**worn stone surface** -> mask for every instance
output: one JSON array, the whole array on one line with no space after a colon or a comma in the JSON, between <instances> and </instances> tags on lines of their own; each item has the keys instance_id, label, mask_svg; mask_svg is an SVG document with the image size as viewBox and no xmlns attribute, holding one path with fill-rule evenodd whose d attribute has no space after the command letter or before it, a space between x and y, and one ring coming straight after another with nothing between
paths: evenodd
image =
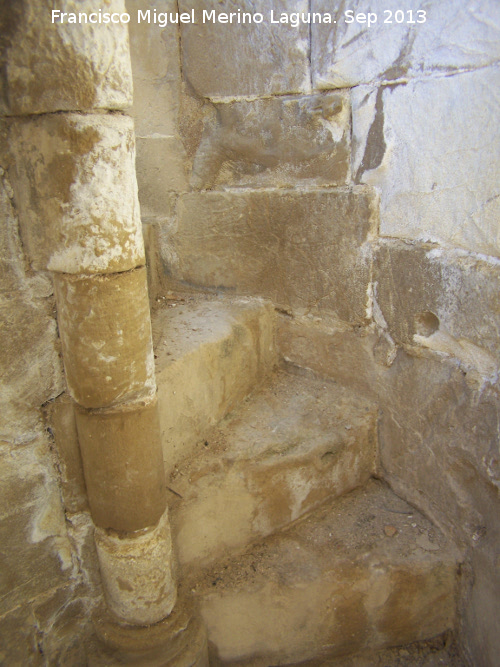
<instances>
[{"instance_id":1,"label":"worn stone surface","mask_svg":"<svg viewBox=\"0 0 500 667\"><path fill-rule=\"evenodd\" d=\"M35 626L31 607L27 605L22 607L18 607L7 615L0 617L0 661L5 664L18 665L32 665L35 667L41 667L44 663L43 657L39 649L37 638L37 630Z\"/></svg>"},{"instance_id":2,"label":"worn stone surface","mask_svg":"<svg viewBox=\"0 0 500 667\"><path fill-rule=\"evenodd\" d=\"M179 11L195 11L195 24L182 24L181 30L182 75L199 96L212 98L310 92L310 79L308 53L309 26L304 23L297 29L288 24L273 25L269 23L270 4L265 0L245 0L236 7L228 0L222 2L195 0L180 0ZM203 10L210 11L215 10L215 14L226 13L262 13L264 18L261 24L238 22L235 16L232 24L202 22ZM272 7L278 16L283 12L307 11L307 5L301 0L275 0Z\"/></svg>"},{"instance_id":3,"label":"worn stone surface","mask_svg":"<svg viewBox=\"0 0 500 667\"><path fill-rule=\"evenodd\" d=\"M168 485L183 497L172 504L172 525L180 562L186 565L212 562L228 551L243 548L254 540L288 524L312 509L328 497L339 496L366 482L376 469L376 410L368 403L328 381L309 379L280 372L265 388L252 395L220 424L209 432L199 454L174 471Z\"/></svg>"},{"instance_id":4,"label":"worn stone surface","mask_svg":"<svg viewBox=\"0 0 500 667\"><path fill-rule=\"evenodd\" d=\"M277 347L281 362L287 366L309 369L319 376L333 379L342 386L352 389L371 400L379 400L378 388L380 384L385 382L385 376L387 369L375 362L373 351L379 338L376 332L367 328L353 327L308 317L292 317L288 315L280 314L277 319Z\"/></svg>"},{"instance_id":5,"label":"worn stone surface","mask_svg":"<svg viewBox=\"0 0 500 667\"><path fill-rule=\"evenodd\" d=\"M98 526L126 532L140 530L157 523L165 508L165 479L161 448L157 405L155 401L146 405L121 406L115 409L87 411L76 409L76 418L89 504L94 523Z\"/></svg>"},{"instance_id":6,"label":"worn stone surface","mask_svg":"<svg viewBox=\"0 0 500 667\"><path fill-rule=\"evenodd\" d=\"M0 573L0 616L31 599L67 582L72 573L72 555L64 520L64 516L52 461L46 440L42 436L26 445L10 445L1 442L0 457L2 473L0 488L1 512L0 535L3 546Z\"/></svg>"},{"instance_id":7,"label":"worn stone surface","mask_svg":"<svg viewBox=\"0 0 500 667\"><path fill-rule=\"evenodd\" d=\"M306 312L332 311L343 320L360 323L365 320L371 258L368 241L377 229L376 197L364 190L304 191L281 190L220 193L212 192L182 195L178 203L178 226L169 237L167 270L173 278L208 287L216 287L269 297L278 306Z\"/></svg>"},{"instance_id":8,"label":"worn stone surface","mask_svg":"<svg viewBox=\"0 0 500 667\"><path fill-rule=\"evenodd\" d=\"M295 183L325 185L345 185L350 175L350 107L348 95L340 92L320 95L284 97L216 104L212 120L206 121L201 141L194 159L191 183L195 188L210 188L214 186L239 185L248 187L271 186L283 186Z\"/></svg>"},{"instance_id":9,"label":"worn stone surface","mask_svg":"<svg viewBox=\"0 0 500 667\"><path fill-rule=\"evenodd\" d=\"M87 494L83 470L75 416L74 403L67 394L64 393L46 405L47 424L53 436L57 452L58 465L60 476L61 493L66 511L72 513L88 510Z\"/></svg>"},{"instance_id":10,"label":"worn stone surface","mask_svg":"<svg viewBox=\"0 0 500 667\"><path fill-rule=\"evenodd\" d=\"M145 5L143 0L125 0L127 9L132 18L128 27L130 39L130 52L132 67L134 90L134 101L129 113L134 117L137 136L144 137L150 135L174 135L177 131L177 124L180 90L180 63L178 25L169 23L163 27L153 21L154 9L159 14L166 12L177 13L177 3L173 0L152 0ZM149 10L150 21L137 19L139 9L144 14Z\"/></svg>"},{"instance_id":11,"label":"worn stone surface","mask_svg":"<svg viewBox=\"0 0 500 667\"><path fill-rule=\"evenodd\" d=\"M377 252L374 264L375 298L382 326L386 323L387 329L393 339L400 344L412 345L419 344L458 359L464 368L476 371L483 377L493 378L497 376L500 359L498 332L500 325L500 268L497 263L489 263L463 255L443 251L431 246L418 246L389 242L381 245Z\"/></svg>"},{"instance_id":12,"label":"worn stone surface","mask_svg":"<svg viewBox=\"0 0 500 667\"><path fill-rule=\"evenodd\" d=\"M257 664L289 664L316 657L347 653L367 645L374 647L396 645L434 636L453 626L455 610L456 553L439 532L418 512L377 482L372 484L314 512L292 527L253 547L238 559L221 563L193 585L208 629L209 638L215 645L223 661L254 659ZM395 537L386 537L384 527L389 522L399 530Z\"/></svg>"},{"instance_id":13,"label":"worn stone surface","mask_svg":"<svg viewBox=\"0 0 500 667\"><path fill-rule=\"evenodd\" d=\"M90 648L89 655L91 665L106 667L111 664L123 664L140 660L146 664L160 664L166 667L208 667L207 644L206 630L200 616L193 603L192 597L181 589L171 614L154 625L144 626L131 626L117 623L115 618L102 605L96 612L93 619L98 639Z\"/></svg>"},{"instance_id":14,"label":"worn stone surface","mask_svg":"<svg viewBox=\"0 0 500 667\"><path fill-rule=\"evenodd\" d=\"M0 322L0 344L3 352L0 356L0 403L1 407L0 438L21 442L31 440L41 429L39 406L60 393L63 388L62 370L59 354L56 327L53 311L52 284L46 276L33 274L28 269L19 235L17 218L11 201L12 193L9 180L2 169L0 181Z\"/></svg>"},{"instance_id":15,"label":"worn stone surface","mask_svg":"<svg viewBox=\"0 0 500 667\"><path fill-rule=\"evenodd\" d=\"M142 219L146 220L153 217L165 217L168 213L172 192L180 192L188 190L188 164L182 143L178 137L138 137L137 142L137 177Z\"/></svg>"},{"instance_id":16,"label":"worn stone surface","mask_svg":"<svg viewBox=\"0 0 500 667\"><path fill-rule=\"evenodd\" d=\"M149 531L142 531L133 535L121 536L109 534L101 529L96 529L95 537L106 602L111 611L124 621L136 625L150 625L159 621L168 616L174 606L176 598L176 588L171 569L172 555L172 547L167 512L165 512L158 525Z\"/></svg>"},{"instance_id":17,"label":"worn stone surface","mask_svg":"<svg viewBox=\"0 0 500 667\"><path fill-rule=\"evenodd\" d=\"M163 450L168 472L180 461L192 454L197 444L204 440L210 428L220 420L259 384L263 382L277 361L274 340L274 312L270 303L257 299L241 299L227 300L171 295L153 315L153 338L156 357L156 374Z\"/></svg>"},{"instance_id":18,"label":"worn stone surface","mask_svg":"<svg viewBox=\"0 0 500 667\"><path fill-rule=\"evenodd\" d=\"M55 287L58 306L58 319L67 381L69 392L77 403L88 408L104 407L154 394L155 390L153 353L152 349L146 269L142 268L134 271L110 275L83 277L60 274L55 276ZM134 308L129 307L134 302Z\"/></svg>"},{"instance_id":19,"label":"worn stone surface","mask_svg":"<svg viewBox=\"0 0 500 667\"><path fill-rule=\"evenodd\" d=\"M2 66L2 94L0 100L0 115L24 115L66 110L86 110L94 108L113 109L124 109L131 105L132 97L132 80L128 42L127 28L125 24L63 24L51 22L53 5L49 0L20 0L14 3L4 3L0 13L0 19L3 25L0 55ZM84 12L88 14L98 11L123 13L126 9L123 0L100 1L96 3L89 0L62 0L56 8L63 12Z\"/></svg>"},{"instance_id":20,"label":"worn stone surface","mask_svg":"<svg viewBox=\"0 0 500 667\"><path fill-rule=\"evenodd\" d=\"M460 370L456 365L433 355L417 358L400 353L389 373L391 382L383 388L386 395L381 405L382 413L379 434L381 446L381 459L384 475L395 489L425 511L428 516L454 534L463 545L475 545L480 541L485 530L489 532L495 524L494 516L498 509L499 464L498 457L499 444L498 422L500 407L499 387L477 386L475 382L469 382L469 374ZM435 474L439 474L440 484L435 483Z\"/></svg>"},{"instance_id":21,"label":"worn stone surface","mask_svg":"<svg viewBox=\"0 0 500 667\"><path fill-rule=\"evenodd\" d=\"M500 204L497 156L500 149L496 104L489 91L496 89L500 80L499 66L443 78L410 82L406 85L388 86L380 88L360 86L354 89L352 96L353 112L353 172L357 181L378 187L381 191L380 232L385 236L431 241L460 247L475 252L499 257L500 253Z\"/></svg>"},{"instance_id":22,"label":"worn stone surface","mask_svg":"<svg viewBox=\"0 0 500 667\"><path fill-rule=\"evenodd\" d=\"M19 213L23 241L33 268L68 273L103 273L128 270L144 263L144 249L141 229L134 161L134 134L133 121L128 117L120 115L106 115L56 114L34 119L12 121L9 136L12 163L9 168L14 194L14 201Z\"/></svg>"},{"instance_id":23,"label":"worn stone surface","mask_svg":"<svg viewBox=\"0 0 500 667\"><path fill-rule=\"evenodd\" d=\"M314 86L318 88L344 88L378 80L387 81L410 77L435 76L484 67L500 60L500 10L495 0L486 0L478 5L470 0L450 0L445 3L435 1L409 0L402 5L395 0L378 0L363 8L354 0L347 0L332 11L332 5L326 0L312 0L312 12L330 12L336 23L312 23L311 28L312 72ZM376 22L372 17L370 27L367 23L367 13L376 14ZM364 13L360 21L350 19Z\"/></svg>"}]
</instances>

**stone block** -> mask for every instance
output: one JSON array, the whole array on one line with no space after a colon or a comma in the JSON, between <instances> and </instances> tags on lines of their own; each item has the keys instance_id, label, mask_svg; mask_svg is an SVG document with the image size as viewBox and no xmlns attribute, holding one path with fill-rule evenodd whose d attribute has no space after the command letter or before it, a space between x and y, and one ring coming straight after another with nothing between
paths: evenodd
<instances>
[{"instance_id":1,"label":"stone block","mask_svg":"<svg viewBox=\"0 0 500 667\"><path fill-rule=\"evenodd\" d=\"M486 377L495 377L500 361L500 347L498 341L498 332L500 324L500 271L498 265L461 254L444 251L431 246L417 246L394 242L386 242L381 245L377 252L374 264L375 298L390 335L398 344L409 345L419 344L456 358L467 368L473 369Z\"/></svg>"},{"instance_id":2,"label":"stone block","mask_svg":"<svg viewBox=\"0 0 500 667\"><path fill-rule=\"evenodd\" d=\"M222 561L195 581L193 587L207 626L209 639L215 646L222 661L275 665L296 664L309 659L327 658L359 651L368 646L373 649L403 644L435 636L453 627L455 612L455 585L457 573L457 554L452 546L428 520L382 485L372 481L367 486L317 510L287 529L251 547L236 559ZM397 531L390 538L384 530L389 525Z\"/></svg>"},{"instance_id":3,"label":"stone block","mask_svg":"<svg viewBox=\"0 0 500 667\"><path fill-rule=\"evenodd\" d=\"M206 435L206 439L198 454L175 469L168 483L183 499L172 502L172 527L180 563L187 569L213 562L228 553L237 551L256 540L296 520L329 498L339 496L365 483L376 470L376 410L374 406L331 382L279 373L263 389L255 392Z\"/></svg>"},{"instance_id":4,"label":"stone block","mask_svg":"<svg viewBox=\"0 0 500 667\"><path fill-rule=\"evenodd\" d=\"M156 524L163 513L166 504L164 471L161 447L157 404L156 400L149 404L138 406L134 404L116 409L86 411L80 408L75 413L89 503L94 524L103 528L126 532L138 531Z\"/></svg>"},{"instance_id":5,"label":"stone block","mask_svg":"<svg viewBox=\"0 0 500 667\"><path fill-rule=\"evenodd\" d=\"M100 529L96 529L95 537L106 602L111 611L121 620L131 624L144 626L156 623L169 615L175 604L177 593L171 570L172 556L172 548L167 511L157 526L148 531L143 531L135 535L119 536Z\"/></svg>"},{"instance_id":6,"label":"stone block","mask_svg":"<svg viewBox=\"0 0 500 667\"><path fill-rule=\"evenodd\" d=\"M208 287L230 289L240 293L255 294L270 298L278 307L305 312L331 311L343 320L354 323L365 322L371 257L369 241L377 228L377 201L373 194L363 189L350 190L292 191L283 190L238 192L211 192L181 195L178 205L178 228L169 236L167 270L173 278Z\"/></svg>"},{"instance_id":7,"label":"stone block","mask_svg":"<svg viewBox=\"0 0 500 667\"><path fill-rule=\"evenodd\" d=\"M281 362L286 367L297 367L311 370L318 376L333 379L342 386L372 400L379 400L378 388L386 382L387 368L375 363L373 352L378 340L377 333L366 327L353 327L308 317L293 317L279 313L277 320L277 347Z\"/></svg>"},{"instance_id":8,"label":"stone block","mask_svg":"<svg viewBox=\"0 0 500 667\"><path fill-rule=\"evenodd\" d=\"M213 122L205 122L205 130L194 160L191 182L195 188L208 189L214 186L237 185L247 187L285 186L290 184L345 185L350 177L350 107L348 94L343 93L330 93L321 95L284 97L216 104Z\"/></svg>"},{"instance_id":9,"label":"stone block","mask_svg":"<svg viewBox=\"0 0 500 667\"><path fill-rule=\"evenodd\" d=\"M6 174L0 170L0 317L2 324L0 331L0 344L3 352L0 356L0 395L1 415L0 438L19 442L30 441L41 428L39 406L59 393L63 390L62 368L59 357L56 327L53 315L52 283L46 276L32 274L27 269L18 230L18 221L11 201L12 191Z\"/></svg>"},{"instance_id":10,"label":"stone block","mask_svg":"<svg viewBox=\"0 0 500 667\"><path fill-rule=\"evenodd\" d=\"M144 267L134 271L108 275L85 277L55 274L55 287L58 306L58 321L69 393L77 403L86 408L98 408L153 395L155 391L154 371L146 271Z\"/></svg>"},{"instance_id":11,"label":"stone block","mask_svg":"<svg viewBox=\"0 0 500 667\"><path fill-rule=\"evenodd\" d=\"M169 471L182 460L192 454L198 444L204 440L210 428L221 419L266 378L276 362L276 352L274 342L274 311L270 303L257 299L235 299L231 300L183 298L172 295L166 303L166 307L157 310L153 316L153 335L156 358L156 372L162 441L165 461Z\"/></svg>"},{"instance_id":12,"label":"stone block","mask_svg":"<svg viewBox=\"0 0 500 667\"><path fill-rule=\"evenodd\" d=\"M459 544L475 547L483 543L485 535L496 535L499 506L498 491L500 483L498 424L500 412L500 395L497 387L471 381L470 374L457 368L457 364L430 353L416 358L400 352L389 372L390 382L380 387L381 397L381 417L379 431L382 473L395 491L420 508L437 524L453 535Z\"/></svg>"},{"instance_id":13,"label":"stone block","mask_svg":"<svg viewBox=\"0 0 500 667\"><path fill-rule=\"evenodd\" d=\"M163 27L153 21L154 11L158 14L177 11L177 3L173 0L151 0L146 6L142 0L126 0L127 10L132 18L129 24L130 50L134 89L134 102L129 112L135 120L136 135L143 137L153 134L172 135L176 133L179 108L180 84L181 80L178 25L169 23ZM137 19L139 10L145 13L149 10L150 21Z\"/></svg>"},{"instance_id":14,"label":"stone block","mask_svg":"<svg viewBox=\"0 0 500 667\"><path fill-rule=\"evenodd\" d=\"M142 219L163 218L168 214L172 192L185 192L188 188L186 155L179 137L139 137L137 141L137 158L136 163L138 188Z\"/></svg>"},{"instance_id":15,"label":"stone block","mask_svg":"<svg viewBox=\"0 0 500 667\"><path fill-rule=\"evenodd\" d=\"M125 109L132 103L132 77L126 24L52 23L52 12L54 8L50 2L34 0L20 0L14 3L5 3L1 10L0 17L5 28L2 47L1 64L3 96L0 105L0 115L27 115L59 111L101 109ZM123 0L100 1L96 3L91 0L62 0L57 9L62 12L80 12L88 14L98 11L121 14L126 11Z\"/></svg>"},{"instance_id":16,"label":"stone block","mask_svg":"<svg viewBox=\"0 0 500 667\"><path fill-rule=\"evenodd\" d=\"M228 0L221 2L200 0L190 1L183 0L178 4L181 12L195 11L195 23L181 24L182 71L184 78L199 96L213 98L310 92L310 79L308 53L309 26L303 23L297 28L289 24L270 24L270 4L265 0L245 0L236 7ZM277 0L272 4L276 16L286 13L304 11L304 3L300 0ZM203 23L203 11L209 13L214 11L216 15L233 12L233 24L214 22L208 19ZM242 16L248 13L252 15L259 13L264 17L261 23L250 22Z\"/></svg>"},{"instance_id":17,"label":"stone block","mask_svg":"<svg viewBox=\"0 0 500 667\"><path fill-rule=\"evenodd\" d=\"M60 498L53 482L50 488L39 486L37 490L37 502L23 507L11 507L11 514L3 517L0 526L0 536L3 547L0 571L1 615L37 596L48 592L53 588L67 584L70 578L72 565L70 544L67 538Z\"/></svg>"},{"instance_id":18,"label":"stone block","mask_svg":"<svg viewBox=\"0 0 500 667\"><path fill-rule=\"evenodd\" d=\"M496 62L500 56L499 38L500 18L498 3L494 0L486 0L479 6L470 1L450 0L445 3L433 1L424 5L420 0L409 0L402 5L395 0L377 0L364 9L354 0L346 0L334 11L329 0L313 0L311 11L331 14L335 22L311 24L312 72L314 87L323 89L351 87L377 80L388 81L417 77L447 74L484 67ZM367 26L367 12L376 14L376 21Z\"/></svg>"},{"instance_id":19,"label":"stone block","mask_svg":"<svg viewBox=\"0 0 500 667\"><path fill-rule=\"evenodd\" d=\"M497 130L497 109L489 93L500 81L500 68L496 66L443 78L427 79L377 88L366 86L355 87L352 94L353 116L353 172L356 182L375 186L381 190L380 217L380 233L384 236L411 239L460 247L473 252L499 257L500 253L500 196L496 157L500 150L500 140Z\"/></svg>"},{"instance_id":20,"label":"stone block","mask_svg":"<svg viewBox=\"0 0 500 667\"><path fill-rule=\"evenodd\" d=\"M22 293L0 294L0 319L3 323L0 335L2 350L0 357L0 390L2 409L0 437L13 441L28 441L40 430L41 421L39 409L41 404L59 394L63 389L62 371L58 346L56 324L50 312L51 300L34 299L31 293Z\"/></svg>"},{"instance_id":21,"label":"stone block","mask_svg":"<svg viewBox=\"0 0 500 667\"><path fill-rule=\"evenodd\" d=\"M104 273L128 270L145 263L135 173L133 120L123 115L101 115L59 114L26 120L19 120L11 122L9 135L11 158L9 171L21 225L21 234L33 269L70 273Z\"/></svg>"},{"instance_id":22,"label":"stone block","mask_svg":"<svg viewBox=\"0 0 500 667\"><path fill-rule=\"evenodd\" d=\"M61 489L65 510L70 513L74 513L88 510L87 494L84 476L76 423L74 403L68 395L64 393L45 406L47 424L53 436L56 449L60 476Z\"/></svg>"},{"instance_id":23,"label":"stone block","mask_svg":"<svg viewBox=\"0 0 500 667\"><path fill-rule=\"evenodd\" d=\"M8 614L0 618L0 662L4 664L15 665L31 665L34 667L42 667L44 663L44 659L43 655L39 649L37 633L37 629L34 622L31 606L27 604L17 608Z\"/></svg>"}]
</instances>

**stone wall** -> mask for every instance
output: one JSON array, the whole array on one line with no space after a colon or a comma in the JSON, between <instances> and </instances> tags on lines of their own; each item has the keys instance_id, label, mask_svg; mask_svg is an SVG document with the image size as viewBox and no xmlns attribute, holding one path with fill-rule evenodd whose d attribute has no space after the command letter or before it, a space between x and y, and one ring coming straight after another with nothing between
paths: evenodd
<instances>
[{"instance_id":1,"label":"stone wall","mask_svg":"<svg viewBox=\"0 0 500 667\"><path fill-rule=\"evenodd\" d=\"M116 220L100 218L109 187L106 169L92 181L92 172L108 160L129 199L134 201L133 124L118 112L131 104L131 70L126 27L78 30L73 26L50 23L51 1L18 0L2 4L0 51L0 312L0 466L1 470L0 663L12 665L87 664L82 640L99 590L99 576L78 451L72 406L63 393L65 389L52 276L80 270L98 271L106 249L117 246L116 223L129 201L115 200ZM109 235L103 247L81 246L82 228L101 222ZM129 167L112 163L120 143L129 157ZM97 3L84 0L77 5L81 11L95 11ZM107 10L125 11L121 0L105 2ZM143 253L138 210L135 219L135 233ZM54 436L60 432L65 451L56 452ZM73 10L75 3L65 0L58 4L63 11ZM52 413L52 429L47 428L47 413ZM75 204L74 184L81 197ZM136 246L130 238L131 255Z\"/></svg>"},{"instance_id":2,"label":"stone wall","mask_svg":"<svg viewBox=\"0 0 500 667\"><path fill-rule=\"evenodd\" d=\"M460 635L474 665L493 665L500 650L496 629L500 583L498 562L499 458L500 199L498 165L500 142L496 93L500 79L500 10L496 0L406 1L403 13L395 0L371 2L369 11L377 13L377 23L346 22L346 12L368 12L353 0L344 0L334 12L335 23L269 25L269 12L332 12L326 0L259 2L241 1L240 11L264 12L262 25L169 24L163 29L156 25L130 23L138 148L137 166L142 217L148 246L150 285L157 296L180 285L271 297L280 313L279 337L283 361L312 369L379 400L382 473L396 491L423 510L457 540L465 555ZM147 7L168 12L208 9L234 11L233 2L154 0ZM143 2L131 0L126 5L133 16Z\"/></svg>"}]
</instances>

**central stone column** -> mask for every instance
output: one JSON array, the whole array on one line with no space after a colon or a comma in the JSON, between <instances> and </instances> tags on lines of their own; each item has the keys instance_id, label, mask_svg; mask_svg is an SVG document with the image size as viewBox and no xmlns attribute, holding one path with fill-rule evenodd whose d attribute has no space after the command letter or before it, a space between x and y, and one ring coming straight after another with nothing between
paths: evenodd
<instances>
[{"instance_id":1,"label":"central stone column","mask_svg":"<svg viewBox=\"0 0 500 667\"><path fill-rule=\"evenodd\" d=\"M0 103L9 149L9 169L25 250L33 269L52 272L68 393L73 399L89 503L95 527L95 539L107 609L96 614L96 629L105 646L103 655L98 649L95 664L114 664L113 651L127 661L146 658L156 665L206 665L206 635L185 599L176 606L177 590L172 570L173 557L166 499L165 474L160 436L145 259L135 171L135 139L132 119L121 112L131 104L131 76L126 25L53 24L51 16L52 2L21 0L2 6L0 18L4 27L1 56L3 93ZM126 12L123 0L80 1L79 12ZM60 11L74 11L74 2L61 0Z\"/></svg>"}]
</instances>

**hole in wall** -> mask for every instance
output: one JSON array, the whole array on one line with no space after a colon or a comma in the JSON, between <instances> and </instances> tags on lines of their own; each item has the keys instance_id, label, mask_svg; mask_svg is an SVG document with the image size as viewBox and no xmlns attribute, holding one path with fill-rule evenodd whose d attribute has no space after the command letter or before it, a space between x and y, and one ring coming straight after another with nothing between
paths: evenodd
<instances>
[{"instance_id":1,"label":"hole in wall","mask_svg":"<svg viewBox=\"0 0 500 667\"><path fill-rule=\"evenodd\" d=\"M429 311L425 311L416 315L414 319L415 329L415 333L419 335L427 337L430 336L434 333L439 329L440 323L439 319L433 312Z\"/></svg>"}]
</instances>

